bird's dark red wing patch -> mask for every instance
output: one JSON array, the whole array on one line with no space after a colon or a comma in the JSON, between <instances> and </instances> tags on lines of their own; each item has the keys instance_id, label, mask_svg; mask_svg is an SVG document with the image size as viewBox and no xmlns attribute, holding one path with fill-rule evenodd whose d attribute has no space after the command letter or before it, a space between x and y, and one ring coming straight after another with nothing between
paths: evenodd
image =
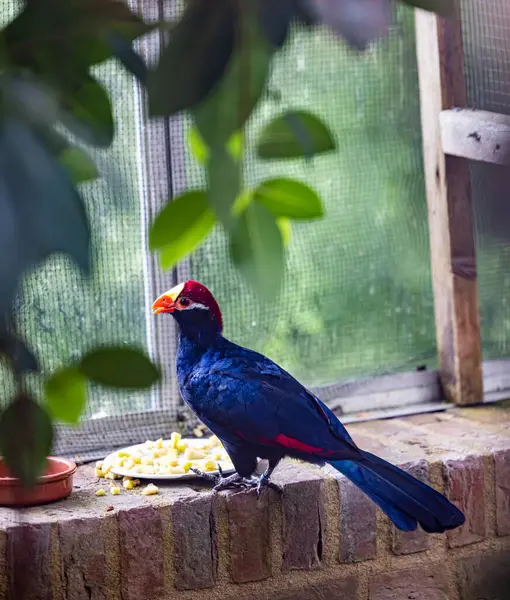
<instances>
[{"instance_id":1,"label":"bird's dark red wing patch","mask_svg":"<svg viewBox=\"0 0 510 600\"><path fill-rule=\"evenodd\" d=\"M294 438L287 436L283 434L278 434L274 440L277 445L290 449L305 453L317 455L327 457L325 456L330 456L336 452L331 450L327 450L313 446Z\"/></svg>"}]
</instances>

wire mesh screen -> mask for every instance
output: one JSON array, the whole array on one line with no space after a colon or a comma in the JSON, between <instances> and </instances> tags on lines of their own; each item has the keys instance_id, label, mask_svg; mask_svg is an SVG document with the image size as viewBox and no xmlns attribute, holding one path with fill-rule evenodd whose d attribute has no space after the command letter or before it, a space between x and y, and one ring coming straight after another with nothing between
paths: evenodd
<instances>
[{"instance_id":1,"label":"wire mesh screen","mask_svg":"<svg viewBox=\"0 0 510 600\"><path fill-rule=\"evenodd\" d=\"M251 149L264 123L288 108L307 109L319 114L337 135L338 151L308 163L301 161L260 162L250 150L245 162L245 180L249 187L268 177L291 176L306 182L319 192L326 206L325 220L293 225L284 287L277 304L263 304L245 287L230 264L225 236L218 230L190 260L190 274L212 288L224 311L226 336L267 354L309 385L330 384L344 379L412 369L421 362L434 367L436 350L421 147L419 105L412 10L400 8L390 37L363 55L354 53L326 31L296 30L287 49L276 59L267 94L250 123L248 139ZM188 185L201 185L202 174L189 157L186 174Z\"/></svg>"},{"instance_id":2,"label":"wire mesh screen","mask_svg":"<svg viewBox=\"0 0 510 600\"><path fill-rule=\"evenodd\" d=\"M137 91L132 78L112 59L95 70L95 75L108 91L114 108L116 131L115 141L108 151L96 151L91 148L86 149L97 165L101 178L91 183L82 184L81 189L92 226L93 240L93 276L89 279L84 278L70 260L62 256L54 255L43 265L25 277L19 299L17 313L20 330L37 352L43 372L48 373L64 364L79 359L86 350L101 343L128 343L145 348L147 335L146 326L144 256L142 241L142 231L139 135L139 115L136 102ZM91 419L151 409L151 396L146 393L122 393L102 388L91 388L86 416ZM15 16L20 4L14 1L1 4L0 21L3 26Z\"/></svg>"},{"instance_id":3,"label":"wire mesh screen","mask_svg":"<svg viewBox=\"0 0 510 600\"><path fill-rule=\"evenodd\" d=\"M477 163L470 165L475 216L478 272L478 286L481 310L481 333L484 359L498 358L510 355L510 170L506 167ZM469 104L479 109L510 115L510 5L507 0L463 0L462 9L465 70Z\"/></svg>"},{"instance_id":4,"label":"wire mesh screen","mask_svg":"<svg viewBox=\"0 0 510 600\"><path fill-rule=\"evenodd\" d=\"M267 93L248 126L248 151L244 165L246 184L251 187L263 179L278 176L294 176L315 188L322 196L327 214L322 221L292 225L286 277L280 298L274 304L261 303L232 267L224 234L219 230L173 273L162 274L154 258L148 258L144 230L167 199L168 186L175 192L205 184L203 172L190 156L186 143L189 120L173 120L169 127L148 125L137 105L137 87L113 60L99 67L96 73L111 95L117 130L114 145L106 151L89 151L98 165L102 179L82 187L93 230L94 274L91 280L83 279L72 264L63 257L54 257L25 280L18 312L21 328L41 357L46 372L78 357L88 348L99 343L131 343L154 350L159 361L167 365L174 360L167 352L176 346L171 318L147 321L147 300L156 288L190 276L207 284L221 303L228 338L265 353L310 386L326 385L344 380L414 369L418 364L435 368L436 352L420 130L419 103L412 9L398 8L390 37L363 54L356 54L327 32L295 29L289 46L277 56ZM173 382L165 382L154 397L151 393L118 393L100 388L91 391L86 423L76 432L66 432L65 448L79 448L81 453L127 441L143 441L151 435L166 435L175 420L178 399ZM258 134L267 121L288 108L308 109L319 114L336 133L338 151L307 163L300 161L260 162L252 151ZM0 11L5 22L13 16L14 0ZM146 55L156 55L156 41L145 44ZM166 369L167 381L173 369Z\"/></svg>"}]
</instances>

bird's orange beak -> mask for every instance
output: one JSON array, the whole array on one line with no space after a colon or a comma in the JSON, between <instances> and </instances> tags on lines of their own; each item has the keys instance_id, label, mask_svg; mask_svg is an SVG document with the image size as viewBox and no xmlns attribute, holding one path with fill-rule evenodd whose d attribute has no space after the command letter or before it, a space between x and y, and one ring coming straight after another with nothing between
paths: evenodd
<instances>
[{"instance_id":1,"label":"bird's orange beak","mask_svg":"<svg viewBox=\"0 0 510 600\"><path fill-rule=\"evenodd\" d=\"M166 313L170 313L174 312L175 308L175 303L178 297L181 293L184 287L184 284L179 284L161 295L155 300L152 306L152 312L155 314Z\"/></svg>"}]
</instances>

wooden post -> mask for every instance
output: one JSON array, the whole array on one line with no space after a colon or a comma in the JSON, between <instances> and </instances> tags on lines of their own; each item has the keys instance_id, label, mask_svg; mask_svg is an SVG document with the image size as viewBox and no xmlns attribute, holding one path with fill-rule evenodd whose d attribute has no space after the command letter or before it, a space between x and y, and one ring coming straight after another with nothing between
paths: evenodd
<instances>
[{"instance_id":1,"label":"wooden post","mask_svg":"<svg viewBox=\"0 0 510 600\"><path fill-rule=\"evenodd\" d=\"M475 245L470 181L466 159L444 155L441 137L440 115L443 110L466 106L466 97L459 9L455 19L447 21L423 10L416 10L416 29L424 160L429 227L437 341L441 382L447 399L457 404L467 405L483 402L482 360L477 287Z\"/></svg>"}]
</instances>

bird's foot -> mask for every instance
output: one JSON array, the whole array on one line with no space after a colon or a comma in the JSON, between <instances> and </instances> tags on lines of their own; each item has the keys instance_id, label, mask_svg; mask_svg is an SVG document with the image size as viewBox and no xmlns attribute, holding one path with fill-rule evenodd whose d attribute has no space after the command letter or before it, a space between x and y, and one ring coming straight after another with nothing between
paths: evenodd
<instances>
[{"instance_id":1,"label":"bird's foot","mask_svg":"<svg viewBox=\"0 0 510 600\"><path fill-rule=\"evenodd\" d=\"M237 473L227 476L225 476L220 465L218 463L218 474L207 473L194 468L189 469L199 477L214 484L213 492L217 492L228 489L249 489L253 487L253 480L244 478Z\"/></svg>"},{"instance_id":2,"label":"bird's foot","mask_svg":"<svg viewBox=\"0 0 510 600\"><path fill-rule=\"evenodd\" d=\"M256 483L256 490L257 498L259 498L264 488L272 489L280 494L283 493L282 488L270 481L268 477L264 473Z\"/></svg>"}]
</instances>

